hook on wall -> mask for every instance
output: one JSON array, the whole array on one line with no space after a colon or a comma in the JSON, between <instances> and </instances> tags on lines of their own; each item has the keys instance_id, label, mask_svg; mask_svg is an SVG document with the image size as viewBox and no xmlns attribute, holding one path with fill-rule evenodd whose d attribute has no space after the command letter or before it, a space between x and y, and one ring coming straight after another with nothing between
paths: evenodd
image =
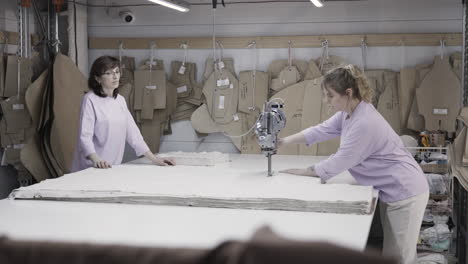
<instances>
[{"instance_id":1,"label":"hook on wall","mask_svg":"<svg viewBox=\"0 0 468 264\"><path fill-rule=\"evenodd\" d=\"M188 45L187 41L184 41L179 44L179 48L184 49L188 49L189 45Z\"/></svg>"}]
</instances>

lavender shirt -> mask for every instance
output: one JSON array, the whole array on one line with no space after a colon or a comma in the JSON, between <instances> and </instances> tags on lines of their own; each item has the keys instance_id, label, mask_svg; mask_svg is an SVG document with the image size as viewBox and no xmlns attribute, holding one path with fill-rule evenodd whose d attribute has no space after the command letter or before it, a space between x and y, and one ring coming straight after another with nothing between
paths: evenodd
<instances>
[{"instance_id":1,"label":"lavender shirt","mask_svg":"<svg viewBox=\"0 0 468 264\"><path fill-rule=\"evenodd\" d=\"M337 152L325 160L315 165L315 171L320 178L325 181L347 169L360 185L372 186L380 192L379 197L384 202L396 202L426 192L429 188L423 172L418 164L404 146L400 138L372 104L361 101L349 118L347 112L339 112L321 124L302 130L308 144L313 144L336 137L341 136L340 146Z\"/></svg>"},{"instance_id":2,"label":"lavender shirt","mask_svg":"<svg viewBox=\"0 0 468 264\"><path fill-rule=\"evenodd\" d=\"M74 172L93 166L91 160L86 159L86 156L95 153L104 160L108 162L112 165L120 164L122 162L126 141L133 148L138 156L142 155L149 150L149 149L128 109L124 98L119 94L117 98L109 97L99 97L90 90L83 98L81 107L79 136L76 151L75 150L71 171Z\"/></svg>"}]
</instances>

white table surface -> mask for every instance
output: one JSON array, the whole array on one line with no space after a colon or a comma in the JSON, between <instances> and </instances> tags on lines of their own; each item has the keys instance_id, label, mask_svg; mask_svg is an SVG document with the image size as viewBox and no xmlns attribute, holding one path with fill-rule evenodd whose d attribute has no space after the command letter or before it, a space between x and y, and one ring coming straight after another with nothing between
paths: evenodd
<instances>
[{"instance_id":1,"label":"white table surface","mask_svg":"<svg viewBox=\"0 0 468 264\"><path fill-rule=\"evenodd\" d=\"M259 226L268 225L279 234L292 239L319 241L327 241L359 250L364 250L374 214L362 215L303 212L208 208L123 204L85 203L75 202L4 200L0 200L0 234L14 239L80 242L166 247L184 247L207 248L212 247L228 239L248 239ZM286 160L276 166L282 168L297 165L288 161L300 160L300 164L317 157L285 158L274 156L274 160ZM336 178L334 182L353 182L352 177L347 173ZM264 165L266 170L266 157Z\"/></svg>"}]
</instances>

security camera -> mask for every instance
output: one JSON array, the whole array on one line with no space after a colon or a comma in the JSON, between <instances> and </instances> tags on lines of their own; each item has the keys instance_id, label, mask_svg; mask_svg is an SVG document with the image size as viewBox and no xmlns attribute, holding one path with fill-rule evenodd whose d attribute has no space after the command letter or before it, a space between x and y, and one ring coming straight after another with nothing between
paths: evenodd
<instances>
[{"instance_id":1,"label":"security camera","mask_svg":"<svg viewBox=\"0 0 468 264\"><path fill-rule=\"evenodd\" d=\"M124 23L131 23L135 20L135 16L132 12L127 10L128 11L121 11L119 14L120 17Z\"/></svg>"}]
</instances>

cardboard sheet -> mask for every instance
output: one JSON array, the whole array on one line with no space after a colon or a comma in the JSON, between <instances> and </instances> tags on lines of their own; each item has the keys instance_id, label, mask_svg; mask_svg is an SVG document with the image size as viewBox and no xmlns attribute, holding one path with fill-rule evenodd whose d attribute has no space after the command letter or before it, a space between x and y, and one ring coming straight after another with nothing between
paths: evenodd
<instances>
[{"instance_id":1,"label":"cardboard sheet","mask_svg":"<svg viewBox=\"0 0 468 264\"><path fill-rule=\"evenodd\" d=\"M316 125L320 123L321 116L321 112L322 104L327 104L324 100L322 91L321 84L323 77L321 77L308 82L305 88L303 103L303 111L301 124L302 130L312 126ZM299 155L317 155L317 144L311 146L301 145L299 147Z\"/></svg>"},{"instance_id":2,"label":"cardboard sheet","mask_svg":"<svg viewBox=\"0 0 468 264\"><path fill-rule=\"evenodd\" d=\"M55 117L52 127L51 133L52 149L65 174L70 171L74 152L78 137L80 110L84 87L88 87L86 79L70 58L62 54L58 54L54 64L54 105L53 109Z\"/></svg>"},{"instance_id":3,"label":"cardboard sheet","mask_svg":"<svg viewBox=\"0 0 468 264\"><path fill-rule=\"evenodd\" d=\"M395 131L397 134L401 134L400 108L399 102L398 89L398 73L390 71L385 71L383 74L384 86L385 88L382 94L380 95L378 104L377 109L381 115L382 115Z\"/></svg>"},{"instance_id":4,"label":"cardboard sheet","mask_svg":"<svg viewBox=\"0 0 468 264\"><path fill-rule=\"evenodd\" d=\"M455 121L461 108L461 99L462 94L460 81L453 71L449 63L449 58L445 57L442 59L436 55L434 65L431 70L422 81L420 87L416 90L417 104L419 112L424 116L426 130L443 130L449 132L455 132Z\"/></svg>"},{"instance_id":5,"label":"cardboard sheet","mask_svg":"<svg viewBox=\"0 0 468 264\"><path fill-rule=\"evenodd\" d=\"M241 148L241 150L240 148L242 154L260 154L261 150L256 138L256 134L253 128L248 134L243 137L242 136ZM242 131L247 131L252 128L252 127L256 122L260 114L260 110L258 108L256 111L250 114L242 114L246 116L246 117L242 119Z\"/></svg>"},{"instance_id":6,"label":"cardboard sheet","mask_svg":"<svg viewBox=\"0 0 468 264\"><path fill-rule=\"evenodd\" d=\"M267 101L268 97L268 86L269 78L268 73L259 71L255 71L255 77L253 71L242 71L239 75L239 111L249 114L255 109L263 110L263 104Z\"/></svg>"},{"instance_id":7,"label":"cardboard sheet","mask_svg":"<svg viewBox=\"0 0 468 264\"><path fill-rule=\"evenodd\" d=\"M267 71L272 79L275 79L279 77L281 71L288 66L288 61L287 59L284 59L280 60L275 60L271 62L269 66ZM309 64L307 61L303 60L297 60L293 59L292 62L292 66L295 66L298 70L300 74L302 77L306 75L308 70Z\"/></svg>"},{"instance_id":8,"label":"cardboard sheet","mask_svg":"<svg viewBox=\"0 0 468 264\"><path fill-rule=\"evenodd\" d=\"M234 75L225 68L221 70L213 72L206 82L203 88L203 93L206 99L208 110L215 123L224 125L235 121L235 115L238 109L239 82Z\"/></svg>"},{"instance_id":9,"label":"cardboard sheet","mask_svg":"<svg viewBox=\"0 0 468 264\"><path fill-rule=\"evenodd\" d=\"M408 119L410 112L412 103L414 99L416 88L416 68L405 68L400 70L399 89L398 93L400 105L400 121L402 129L407 127Z\"/></svg>"},{"instance_id":10,"label":"cardboard sheet","mask_svg":"<svg viewBox=\"0 0 468 264\"><path fill-rule=\"evenodd\" d=\"M287 87L297 83L301 81L302 77L299 71L296 66L286 66L279 74L278 78L272 79L271 85L271 89L276 92L277 92Z\"/></svg>"},{"instance_id":11,"label":"cardboard sheet","mask_svg":"<svg viewBox=\"0 0 468 264\"><path fill-rule=\"evenodd\" d=\"M215 65L213 59L214 58L207 58L205 64L205 70L203 76L203 82L207 82L206 81L211 75L214 71L215 69ZM236 74L234 66L234 62L233 58L222 58L224 69L228 70L233 76L236 76ZM217 62L216 68L220 70L219 66L217 65L221 65Z\"/></svg>"},{"instance_id":12,"label":"cardboard sheet","mask_svg":"<svg viewBox=\"0 0 468 264\"><path fill-rule=\"evenodd\" d=\"M9 55L7 58L7 63L5 81L5 86L3 92L3 97L10 97L19 94L23 96L27 88L31 83L32 73L33 75L32 64L32 59L22 58L18 59L18 57L14 55ZM18 62L20 63L20 84L19 82L20 88L18 92Z\"/></svg>"},{"instance_id":13,"label":"cardboard sheet","mask_svg":"<svg viewBox=\"0 0 468 264\"><path fill-rule=\"evenodd\" d=\"M5 54L2 52L0 52L0 95L3 95L5 86L5 80L6 68L5 64L6 64Z\"/></svg>"},{"instance_id":14,"label":"cardboard sheet","mask_svg":"<svg viewBox=\"0 0 468 264\"><path fill-rule=\"evenodd\" d=\"M417 99L415 90L415 94L412 101L409 116L408 115L407 128L408 128L415 131L423 131L425 122L424 117L419 113ZM416 68L416 90L419 88L420 85L422 81L427 74L431 69L433 65L428 65L422 64L424 65L417 65Z\"/></svg>"},{"instance_id":15,"label":"cardboard sheet","mask_svg":"<svg viewBox=\"0 0 468 264\"><path fill-rule=\"evenodd\" d=\"M331 139L317 144L317 155L321 156L325 156L333 154L338 150L340 143L340 137L336 137L336 138ZM320 123L324 122L325 121L335 114L335 112L331 106L325 101L322 101L321 112Z\"/></svg>"},{"instance_id":16,"label":"cardboard sheet","mask_svg":"<svg viewBox=\"0 0 468 264\"><path fill-rule=\"evenodd\" d=\"M284 129L278 134L282 138L300 132L302 129L303 101L304 101L305 87L312 81L308 80L293 85L286 88L273 95L272 98L279 98L283 99L284 103L283 111L284 111L286 118L286 125ZM278 150L278 154L293 155L299 155L299 145L289 145L283 147Z\"/></svg>"},{"instance_id":17,"label":"cardboard sheet","mask_svg":"<svg viewBox=\"0 0 468 264\"><path fill-rule=\"evenodd\" d=\"M134 110L141 110L141 118L151 120L152 116L153 109L164 109L166 106L166 73L162 70L138 70L134 72L135 80Z\"/></svg>"}]
</instances>

